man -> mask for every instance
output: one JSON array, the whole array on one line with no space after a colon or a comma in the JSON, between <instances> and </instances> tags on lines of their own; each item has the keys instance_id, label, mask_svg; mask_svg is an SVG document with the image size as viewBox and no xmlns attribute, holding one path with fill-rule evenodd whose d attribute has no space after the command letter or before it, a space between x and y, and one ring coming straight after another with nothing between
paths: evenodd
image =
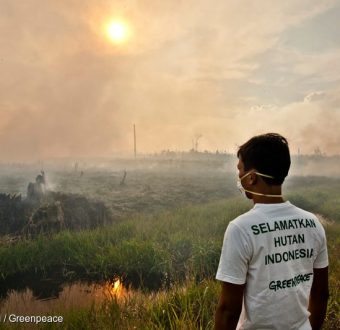
<instances>
[{"instance_id":1,"label":"man","mask_svg":"<svg viewBox=\"0 0 340 330\"><path fill-rule=\"evenodd\" d=\"M320 329L326 313L328 294L328 259L325 232L315 215L299 208L283 200L281 187L290 167L290 154L287 140L279 134L270 133L254 137L240 147L237 154L239 160L238 164L239 178L238 185L248 199L252 199L254 207L234 220L228 225L224 238L220 261L216 278L222 282L222 290L215 317L215 330L237 329L297 329L301 330Z\"/></svg>"}]
</instances>

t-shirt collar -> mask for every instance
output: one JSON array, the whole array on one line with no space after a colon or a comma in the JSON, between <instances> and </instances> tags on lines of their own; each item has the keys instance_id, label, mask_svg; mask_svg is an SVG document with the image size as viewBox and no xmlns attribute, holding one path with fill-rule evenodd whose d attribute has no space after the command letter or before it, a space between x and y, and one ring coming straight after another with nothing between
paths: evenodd
<instances>
[{"instance_id":1,"label":"t-shirt collar","mask_svg":"<svg viewBox=\"0 0 340 330\"><path fill-rule=\"evenodd\" d=\"M284 201L286 202L278 203L256 203L253 208L254 209L275 209L283 207L286 207L292 204L288 201Z\"/></svg>"}]
</instances>

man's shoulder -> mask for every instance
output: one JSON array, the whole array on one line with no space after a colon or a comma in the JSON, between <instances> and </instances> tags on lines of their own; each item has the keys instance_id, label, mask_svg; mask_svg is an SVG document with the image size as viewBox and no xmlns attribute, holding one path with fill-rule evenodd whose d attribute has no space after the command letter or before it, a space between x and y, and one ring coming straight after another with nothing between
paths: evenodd
<instances>
[{"instance_id":1,"label":"man's shoulder","mask_svg":"<svg viewBox=\"0 0 340 330\"><path fill-rule=\"evenodd\" d=\"M248 211L240 215L230 222L232 224L236 226L241 228L249 224L253 223L255 219L259 218L261 216L256 212L257 211L253 208Z\"/></svg>"},{"instance_id":2,"label":"man's shoulder","mask_svg":"<svg viewBox=\"0 0 340 330\"><path fill-rule=\"evenodd\" d=\"M309 211L303 209L289 202L287 202L277 207L277 210L271 208L271 212L269 214L264 210L260 207L254 207L248 211L240 215L230 222L232 224L240 228L247 227L251 224L253 224L257 222L261 222L266 221L270 219L275 219L280 220L284 218L287 219L289 218L294 219L298 218L313 219L315 222L320 223L317 216L313 213Z\"/></svg>"},{"instance_id":3,"label":"man's shoulder","mask_svg":"<svg viewBox=\"0 0 340 330\"><path fill-rule=\"evenodd\" d=\"M296 214L309 219L318 220L318 216L313 213L297 206L291 203L290 204L290 205L292 209Z\"/></svg>"}]
</instances>

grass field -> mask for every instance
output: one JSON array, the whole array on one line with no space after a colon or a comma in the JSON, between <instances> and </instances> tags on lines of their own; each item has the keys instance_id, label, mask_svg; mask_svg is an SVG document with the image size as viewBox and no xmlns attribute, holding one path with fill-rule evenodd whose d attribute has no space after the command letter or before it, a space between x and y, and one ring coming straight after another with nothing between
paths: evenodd
<instances>
[{"instance_id":1,"label":"grass field","mask_svg":"<svg viewBox=\"0 0 340 330\"><path fill-rule=\"evenodd\" d=\"M122 280L125 287L130 287L131 294L122 299L118 299L113 295L101 303L88 308L76 308L64 310L56 310L52 313L63 315L66 329L213 329L213 317L219 293L219 283L213 279L217 268L224 231L228 222L252 206L249 202L239 197L235 197L233 177L225 180L229 186L225 191L218 175L215 179L201 177L196 182L193 176L185 180L180 178L176 180L168 174L169 185L175 189L178 182L177 200L153 212L139 212L132 199L128 202L131 207L125 219L107 227L78 232L63 231L51 237L39 237L33 240L21 240L11 245L0 245L0 272L4 284L8 278L22 277L26 274L49 277L57 272L66 281L75 281L81 279L104 280L112 279L118 276ZM320 177L297 177L288 181L285 189L289 200L299 206L319 214L331 221L326 226L330 259L330 297L325 329L336 329L339 325L339 280L340 266L339 259L340 235L340 180L329 179ZM150 174L148 181L149 191L160 191L171 200L175 194L165 188L164 178ZM147 192L144 196L147 205L152 205L152 194ZM113 197L107 192L103 197L108 204ZM92 194L87 185L83 185L85 193ZM108 189L103 178L98 181L103 183L103 189ZM141 188L147 183L136 180ZM215 194L209 194L215 185L216 189ZM6 328L6 324L0 323L0 328ZM197 188L200 193L191 191ZM100 194L93 192L98 198ZM183 189L188 184L188 190ZM151 183L158 181L158 185Z\"/></svg>"}]
</instances>

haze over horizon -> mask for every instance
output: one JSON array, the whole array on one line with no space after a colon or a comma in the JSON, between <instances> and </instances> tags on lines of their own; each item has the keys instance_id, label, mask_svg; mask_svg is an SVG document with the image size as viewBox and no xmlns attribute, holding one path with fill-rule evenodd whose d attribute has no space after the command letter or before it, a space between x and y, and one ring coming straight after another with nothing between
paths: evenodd
<instances>
[{"instance_id":1,"label":"haze over horizon","mask_svg":"<svg viewBox=\"0 0 340 330\"><path fill-rule=\"evenodd\" d=\"M292 153L313 153L317 148L328 155L340 154L340 41L338 35L340 16L340 2L333 0L320 1L290 0L284 2L217 0L213 4L202 0L175 1L137 0L116 1L102 0L17 1L1 0L0 5L0 87L0 161L13 161L51 158L108 156L120 152L133 154L133 124L137 125L138 151L145 153L158 152L162 150L190 150L194 141L200 135L198 150L226 150L230 152L255 134L279 132L288 138ZM132 33L123 43L113 43L104 32L104 25L115 19L121 19Z\"/></svg>"}]
</instances>

